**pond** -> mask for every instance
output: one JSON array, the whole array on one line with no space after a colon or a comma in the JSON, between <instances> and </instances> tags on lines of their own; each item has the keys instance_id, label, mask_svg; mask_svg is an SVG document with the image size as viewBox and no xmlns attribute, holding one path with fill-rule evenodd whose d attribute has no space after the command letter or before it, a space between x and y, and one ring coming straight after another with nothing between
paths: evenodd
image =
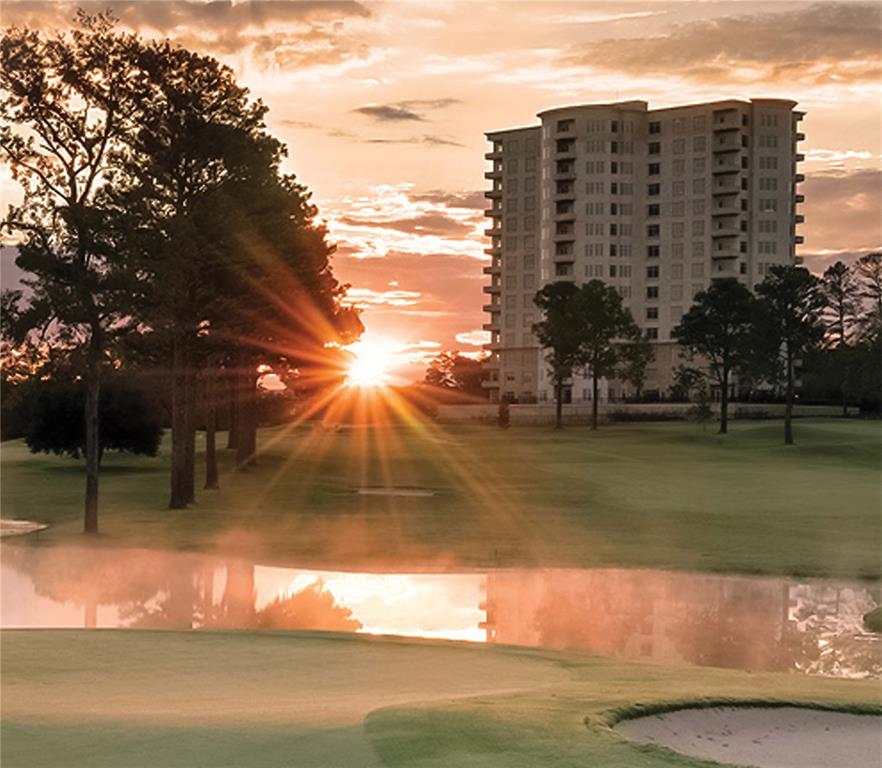
<instances>
[{"instance_id":1,"label":"pond","mask_svg":"<svg viewBox=\"0 0 882 768\"><path fill-rule=\"evenodd\" d=\"M3 544L1 563L0 625L5 628L94 627L173 629L304 629L422 637L584 651L622 657L761 671L786 671L851 678L882 676L882 637L864 631L861 616L879 604L879 587L867 583L712 575L643 570L526 568L446 573L378 573L284 567L206 555L136 549L68 548Z\"/></svg>"}]
</instances>

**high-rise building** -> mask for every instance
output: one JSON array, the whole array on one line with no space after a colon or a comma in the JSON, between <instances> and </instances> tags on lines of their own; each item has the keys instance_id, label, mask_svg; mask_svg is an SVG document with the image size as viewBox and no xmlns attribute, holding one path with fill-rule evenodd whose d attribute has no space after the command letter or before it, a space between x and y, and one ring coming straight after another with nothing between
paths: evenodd
<instances>
[{"instance_id":1,"label":"high-rise building","mask_svg":"<svg viewBox=\"0 0 882 768\"><path fill-rule=\"evenodd\" d=\"M753 289L771 264L796 264L795 245L803 240L794 230L799 223L797 186L804 178L797 170L801 112L795 111L796 102L781 99L723 100L650 111L645 101L554 108L539 113L540 125L486 133L493 147L485 156L493 168L484 174L493 184L487 193L491 263L485 267L488 321L483 328L491 333L486 386L490 399L530 402L554 399L547 368L531 327L539 316L532 297L549 281L601 279L618 289L635 320L654 342L656 354L645 389L667 392L680 354L670 334L696 295L714 278L735 277ZM577 374L564 396L575 403L591 399L590 383ZM615 399L625 392L624 384L610 380L602 388L602 397Z\"/></svg>"}]
</instances>

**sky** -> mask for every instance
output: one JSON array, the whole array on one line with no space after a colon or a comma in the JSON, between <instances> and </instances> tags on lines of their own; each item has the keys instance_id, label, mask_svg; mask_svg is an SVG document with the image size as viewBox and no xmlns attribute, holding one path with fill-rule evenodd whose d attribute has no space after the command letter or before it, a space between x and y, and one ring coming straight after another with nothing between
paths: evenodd
<instances>
[{"instance_id":1,"label":"sky","mask_svg":"<svg viewBox=\"0 0 882 768\"><path fill-rule=\"evenodd\" d=\"M486 130L534 124L537 111L564 104L644 99L654 108L710 99L772 97L795 99L806 112L804 151L805 243L798 248L808 267L821 272L827 263L882 248L882 8L878 3L744 2L353 2L171 1L61 3L1 0L0 21L48 30L67 26L77 5L92 11L110 7L124 27L152 37L165 37L223 60L268 108L271 131L289 146L286 168L309 187L337 246L333 269L361 308L370 339L384 343L398 363L398 380L422 377L426 359L444 348L477 353L483 340L483 249Z\"/></svg>"}]
</instances>

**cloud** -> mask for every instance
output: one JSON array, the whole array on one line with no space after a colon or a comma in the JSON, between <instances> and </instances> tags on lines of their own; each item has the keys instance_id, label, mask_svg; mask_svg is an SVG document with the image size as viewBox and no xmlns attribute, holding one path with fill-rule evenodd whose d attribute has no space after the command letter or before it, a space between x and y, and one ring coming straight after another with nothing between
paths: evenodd
<instances>
[{"instance_id":1,"label":"cloud","mask_svg":"<svg viewBox=\"0 0 882 768\"><path fill-rule=\"evenodd\" d=\"M805 213L806 223L797 230L805 235L806 247L800 251L805 255L836 254L842 252L863 252L882 248L882 222L878 213L882 208L882 169L863 169L852 172L836 171L810 174L800 188L806 199L800 210Z\"/></svg>"},{"instance_id":2,"label":"cloud","mask_svg":"<svg viewBox=\"0 0 882 768\"><path fill-rule=\"evenodd\" d=\"M424 135L417 137L395 138L365 138L359 140L367 144L422 144L432 146L450 146L461 147L465 145L454 140L434 135Z\"/></svg>"},{"instance_id":3,"label":"cloud","mask_svg":"<svg viewBox=\"0 0 882 768\"><path fill-rule=\"evenodd\" d=\"M566 63L635 74L669 74L707 83L782 81L821 84L871 81L878 78L882 72L880 61L879 30L882 19L882 8L874 4L840 3L821 3L782 12L704 19L676 25L664 36L605 39L580 45L563 57Z\"/></svg>"},{"instance_id":4,"label":"cloud","mask_svg":"<svg viewBox=\"0 0 882 768\"><path fill-rule=\"evenodd\" d=\"M354 112L369 116L379 121L422 121L425 119L420 115L403 107L392 105L367 105L353 110Z\"/></svg>"},{"instance_id":5,"label":"cloud","mask_svg":"<svg viewBox=\"0 0 882 768\"><path fill-rule=\"evenodd\" d=\"M484 190L461 192L446 192L442 190L430 190L424 193L411 194L410 199L415 202L425 202L450 208L457 208L483 210L487 207Z\"/></svg>"},{"instance_id":6,"label":"cloud","mask_svg":"<svg viewBox=\"0 0 882 768\"><path fill-rule=\"evenodd\" d=\"M440 109L459 103L460 99L450 98L439 98L435 99L404 100L385 104L371 104L356 108L351 111L365 115L381 122L400 122L415 121L422 122L427 119L422 112Z\"/></svg>"},{"instance_id":7,"label":"cloud","mask_svg":"<svg viewBox=\"0 0 882 768\"><path fill-rule=\"evenodd\" d=\"M350 217L342 217L341 222L350 226L363 227L374 227L394 230L411 234L462 237L469 235L473 230L473 225L440 212L423 214L403 219L361 219Z\"/></svg>"},{"instance_id":8,"label":"cloud","mask_svg":"<svg viewBox=\"0 0 882 768\"><path fill-rule=\"evenodd\" d=\"M378 291L367 288L350 287L345 294L347 302L362 309L372 306L386 305L392 307L403 307L416 305L422 294L417 291L395 290L386 290Z\"/></svg>"},{"instance_id":9,"label":"cloud","mask_svg":"<svg viewBox=\"0 0 882 768\"><path fill-rule=\"evenodd\" d=\"M306 0L217 0L211 3L198 0L75 0L71 2L57 2L46 0L6 0L3 4L4 24L39 27L65 27L71 22L78 7L93 15L108 10L125 25L134 29L151 28L165 34L184 28L195 27L206 32L222 33L234 28L271 29L279 24L310 22L317 20L370 16L370 11L361 3L342 0L335 2L314 2Z\"/></svg>"},{"instance_id":10,"label":"cloud","mask_svg":"<svg viewBox=\"0 0 882 768\"><path fill-rule=\"evenodd\" d=\"M491 334L489 331L479 330L473 330L466 332L456 334L455 338L457 342L468 345L481 347L483 345L491 341Z\"/></svg>"}]
</instances>

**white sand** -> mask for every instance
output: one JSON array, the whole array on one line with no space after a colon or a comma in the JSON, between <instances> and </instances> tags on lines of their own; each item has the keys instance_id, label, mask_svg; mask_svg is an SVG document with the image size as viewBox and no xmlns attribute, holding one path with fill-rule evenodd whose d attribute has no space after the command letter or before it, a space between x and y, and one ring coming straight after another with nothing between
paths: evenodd
<instances>
[{"instance_id":1,"label":"white sand","mask_svg":"<svg viewBox=\"0 0 882 768\"><path fill-rule=\"evenodd\" d=\"M882 765L882 717L871 715L857 715L793 707L771 708L757 707L689 709L624 721L615 726L618 732L632 740L665 747L689 756L761 768L878 768Z\"/></svg>"},{"instance_id":2,"label":"white sand","mask_svg":"<svg viewBox=\"0 0 882 768\"><path fill-rule=\"evenodd\" d=\"M27 534L36 531L47 529L47 525L24 520L0 519L0 537L6 537Z\"/></svg>"}]
</instances>

